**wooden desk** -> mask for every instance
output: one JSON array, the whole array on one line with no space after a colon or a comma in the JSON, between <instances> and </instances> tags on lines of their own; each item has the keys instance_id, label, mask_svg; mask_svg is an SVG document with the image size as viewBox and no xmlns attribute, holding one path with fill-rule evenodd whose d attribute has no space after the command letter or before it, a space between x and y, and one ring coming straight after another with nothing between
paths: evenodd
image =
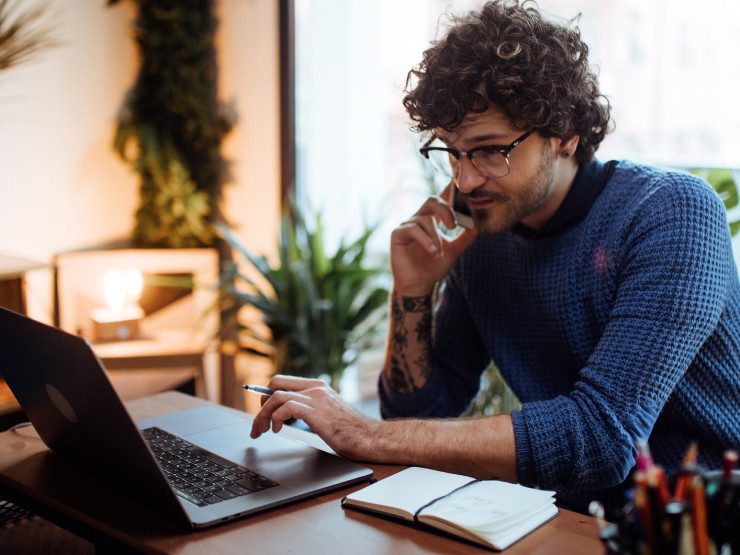
<instances>
[{"instance_id":1,"label":"wooden desk","mask_svg":"<svg viewBox=\"0 0 740 555\"><path fill-rule=\"evenodd\" d=\"M329 493L203 531L187 532L141 503L115 490L48 450L31 427L0 434L0 496L25 506L48 520L66 528L96 544L100 551L186 554L281 553L351 553L356 554L405 553L491 553L480 548L402 524L341 508L340 501L345 494L364 486L356 486ZM505 551L510 554L603 553L596 524L592 518L563 510L562 514ZM130 412L137 419L202 405L209 402L177 393L169 392L126 403ZM286 429L286 435L326 448L322 441L312 434L295 429ZM378 480L396 472L403 467L371 465Z\"/></svg>"}]
</instances>

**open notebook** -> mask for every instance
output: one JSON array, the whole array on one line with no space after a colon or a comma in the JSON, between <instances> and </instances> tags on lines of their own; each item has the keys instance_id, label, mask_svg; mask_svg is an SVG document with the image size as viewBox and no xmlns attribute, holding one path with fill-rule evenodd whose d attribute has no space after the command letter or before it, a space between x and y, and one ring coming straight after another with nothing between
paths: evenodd
<instances>
[{"instance_id":1,"label":"open notebook","mask_svg":"<svg viewBox=\"0 0 740 555\"><path fill-rule=\"evenodd\" d=\"M469 477L422 468L412 467L377 482L345 497L342 503L344 507L356 509L409 522L422 524L487 547L502 550L559 514L554 502L554 492L534 489L515 484L493 480L475 480Z\"/></svg>"}]
</instances>

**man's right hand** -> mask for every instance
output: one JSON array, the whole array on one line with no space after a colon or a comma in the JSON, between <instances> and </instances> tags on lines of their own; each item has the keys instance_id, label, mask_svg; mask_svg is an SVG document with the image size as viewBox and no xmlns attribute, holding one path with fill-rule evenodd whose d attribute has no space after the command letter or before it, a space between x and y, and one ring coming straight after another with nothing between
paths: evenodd
<instances>
[{"instance_id":1,"label":"man's right hand","mask_svg":"<svg viewBox=\"0 0 740 555\"><path fill-rule=\"evenodd\" d=\"M413 217L396 228L391 236L390 261L395 291L402 296L415 297L425 296L432 292L437 282L445 277L453 265L478 235L477 230L465 230L455 239L451 240L443 236L438 229L438 222L450 229L455 228L455 218L452 209L444 200L449 191L449 187L439 196L430 197Z\"/></svg>"}]
</instances>

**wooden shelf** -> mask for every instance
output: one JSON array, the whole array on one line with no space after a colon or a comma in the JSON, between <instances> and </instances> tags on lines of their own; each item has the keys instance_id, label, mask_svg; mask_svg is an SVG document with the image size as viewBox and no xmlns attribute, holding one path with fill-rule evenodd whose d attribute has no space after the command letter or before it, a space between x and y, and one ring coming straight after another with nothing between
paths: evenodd
<instances>
[{"instance_id":1,"label":"wooden shelf","mask_svg":"<svg viewBox=\"0 0 740 555\"><path fill-rule=\"evenodd\" d=\"M92 343L93 349L108 369L155 368L185 366L195 366L202 367L202 358L208 347L209 338L201 334L186 330L164 330L134 340L97 343Z\"/></svg>"}]
</instances>

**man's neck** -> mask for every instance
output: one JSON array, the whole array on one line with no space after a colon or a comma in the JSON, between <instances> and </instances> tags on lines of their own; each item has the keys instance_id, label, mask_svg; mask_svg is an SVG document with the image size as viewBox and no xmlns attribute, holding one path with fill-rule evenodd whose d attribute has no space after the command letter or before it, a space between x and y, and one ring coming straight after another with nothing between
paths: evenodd
<instances>
[{"instance_id":1,"label":"man's neck","mask_svg":"<svg viewBox=\"0 0 740 555\"><path fill-rule=\"evenodd\" d=\"M572 185L578 172L579 167L575 160L571 158L560 163L556 163L554 169L553 181L554 183L548 197L541 206L521 221L521 224L533 230L539 230L551 219L561 205Z\"/></svg>"}]
</instances>

